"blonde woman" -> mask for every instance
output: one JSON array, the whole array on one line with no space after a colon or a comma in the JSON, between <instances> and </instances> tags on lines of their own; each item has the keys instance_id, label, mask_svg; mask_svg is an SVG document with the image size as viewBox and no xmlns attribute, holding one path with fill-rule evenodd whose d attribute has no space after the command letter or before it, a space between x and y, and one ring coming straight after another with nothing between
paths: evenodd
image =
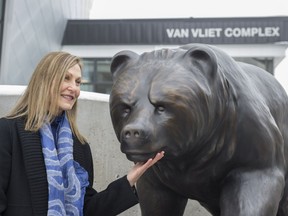
<instances>
[{"instance_id":1,"label":"blonde woman","mask_svg":"<svg viewBox=\"0 0 288 216\"><path fill-rule=\"evenodd\" d=\"M137 195L134 186L136 182L146 170L163 157L163 152L158 153L155 157L143 164L137 163L127 175L109 184L106 190L98 192L92 188L93 178L93 163L90 148L85 138L79 133L76 123L77 100L80 93L82 63L78 57L65 52L51 52L40 61L33 74L25 92L8 116L0 119L0 215L4 216L81 215L92 215L103 216L116 215L138 203Z\"/></svg>"}]
</instances>

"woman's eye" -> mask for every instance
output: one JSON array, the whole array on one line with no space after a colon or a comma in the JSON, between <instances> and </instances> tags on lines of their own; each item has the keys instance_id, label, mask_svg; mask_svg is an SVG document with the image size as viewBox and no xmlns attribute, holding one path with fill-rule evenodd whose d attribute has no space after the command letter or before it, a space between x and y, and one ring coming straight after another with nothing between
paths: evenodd
<instances>
[{"instance_id":1,"label":"woman's eye","mask_svg":"<svg viewBox=\"0 0 288 216\"><path fill-rule=\"evenodd\" d=\"M79 81L76 81L76 83L79 87L81 85L81 81L77 80Z\"/></svg>"}]
</instances>

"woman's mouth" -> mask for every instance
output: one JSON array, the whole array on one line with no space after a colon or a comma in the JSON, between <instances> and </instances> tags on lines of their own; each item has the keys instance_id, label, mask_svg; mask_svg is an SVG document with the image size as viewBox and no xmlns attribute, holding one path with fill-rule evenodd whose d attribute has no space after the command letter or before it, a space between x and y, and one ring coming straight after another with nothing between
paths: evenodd
<instances>
[{"instance_id":1,"label":"woman's mouth","mask_svg":"<svg viewBox=\"0 0 288 216\"><path fill-rule=\"evenodd\" d=\"M74 99L75 97L70 95L61 95L62 97L69 101L75 100Z\"/></svg>"}]
</instances>

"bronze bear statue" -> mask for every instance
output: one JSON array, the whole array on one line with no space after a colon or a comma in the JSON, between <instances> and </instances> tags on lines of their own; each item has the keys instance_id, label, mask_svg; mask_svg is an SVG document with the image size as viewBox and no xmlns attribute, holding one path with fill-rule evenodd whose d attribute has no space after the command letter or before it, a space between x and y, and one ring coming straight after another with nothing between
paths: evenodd
<instances>
[{"instance_id":1,"label":"bronze bear statue","mask_svg":"<svg viewBox=\"0 0 288 216\"><path fill-rule=\"evenodd\" d=\"M152 157L161 150L165 150L165 156L144 174L137 183L137 188L142 216L183 216L188 199L196 200L214 216L288 216L288 170L287 166L288 152L288 100L287 93L271 74L253 65L238 62L215 46L200 44L188 44L175 49L161 49L140 54L124 50L114 55L111 64L111 71L113 79L113 85L110 96L110 115L116 135L121 145L121 150L132 162L143 162Z\"/></svg>"}]
</instances>

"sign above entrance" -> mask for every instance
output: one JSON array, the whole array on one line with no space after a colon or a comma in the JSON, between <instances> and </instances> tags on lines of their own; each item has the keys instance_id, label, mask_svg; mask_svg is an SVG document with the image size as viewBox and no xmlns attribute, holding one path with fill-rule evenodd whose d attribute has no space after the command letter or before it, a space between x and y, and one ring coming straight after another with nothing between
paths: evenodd
<instances>
[{"instance_id":1,"label":"sign above entrance","mask_svg":"<svg viewBox=\"0 0 288 216\"><path fill-rule=\"evenodd\" d=\"M168 37L171 38L190 38L188 37L197 38L216 38L225 37L229 38L234 37L236 38L241 37L280 37L280 27L278 26L276 27L252 27L242 28L238 27L232 28L231 27L223 29L224 28L190 28L192 29L184 28L180 28L182 29L176 28L177 29L171 28L167 28L166 31Z\"/></svg>"},{"instance_id":2,"label":"sign above entrance","mask_svg":"<svg viewBox=\"0 0 288 216\"><path fill-rule=\"evenodd\" d=\"M126 44L133 45L181 44L194 43L223 44L256 44L279 43L288 43L288 17L256 17L254 18L199 18L177 19L138 19L116 20L69 20L67 24L63 39L62 45L122 45Z\"/></svg>"}]
</instances>

